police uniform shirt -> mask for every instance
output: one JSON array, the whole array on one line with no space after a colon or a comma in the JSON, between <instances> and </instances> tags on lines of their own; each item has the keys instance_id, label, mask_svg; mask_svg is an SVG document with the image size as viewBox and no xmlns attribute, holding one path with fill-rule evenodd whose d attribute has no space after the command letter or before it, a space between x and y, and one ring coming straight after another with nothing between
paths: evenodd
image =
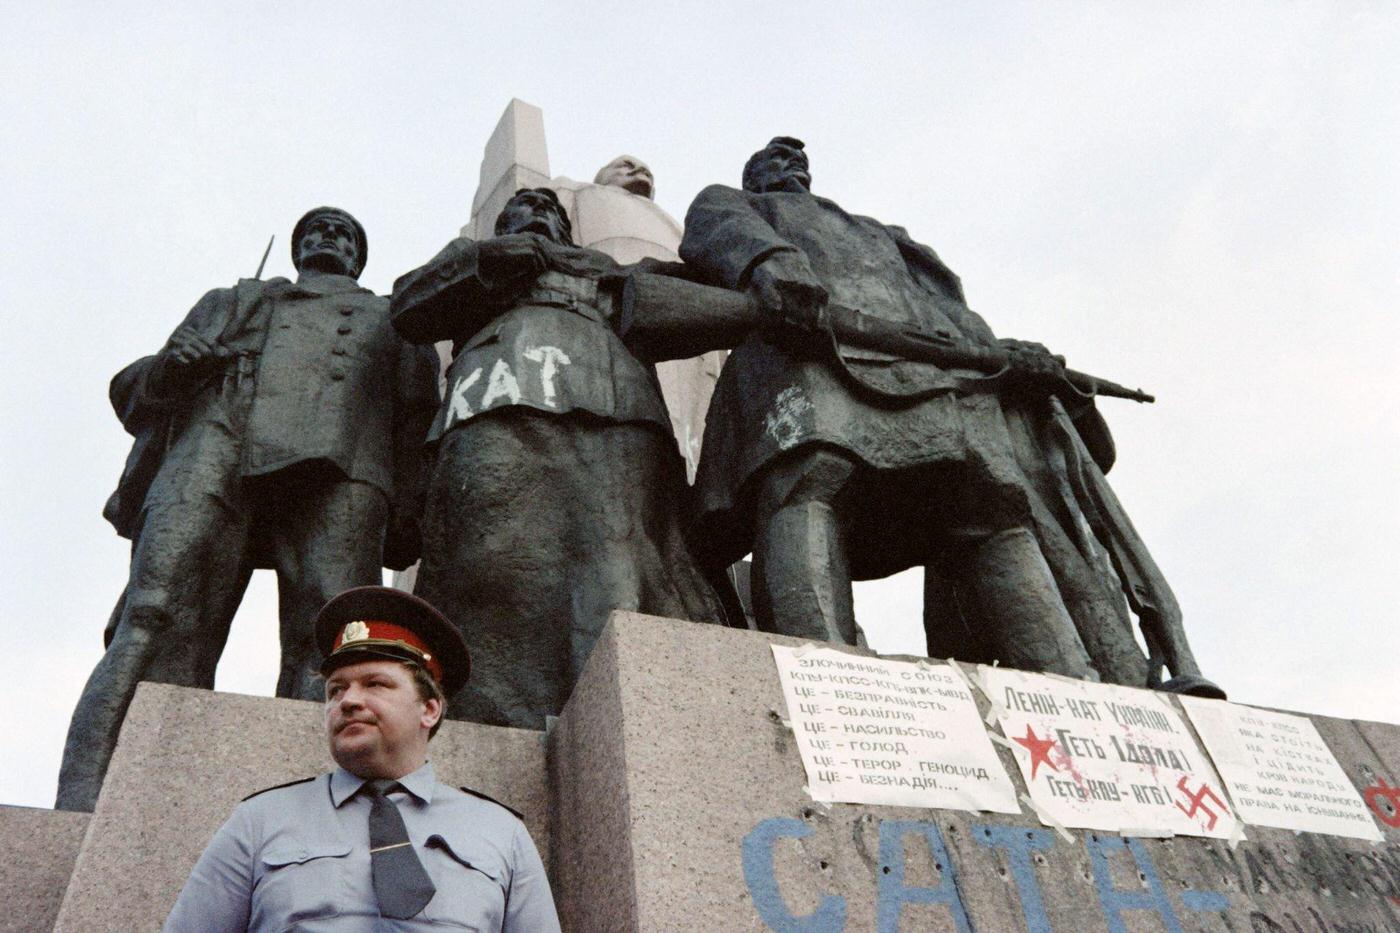
<instances>
[{"instance_id":1,"label":"police uniform shirt","mask_svg":"<svg viewBox=\"0 0 1400 933\"><path fill-rule=\"evenodd\" d=\"M512 933L549 933L561 929L541 859L523 823L505 807L437 782L430 763L399 780L404 789L389 795L402 815L413 847L437 890L420 914L408 920L381 918L371 880L368 819L371 804L368 795L357 793L365 781L340 768L320 777L267 791L243 801L215 835L194 868L163 928L167 931L333 931L337 933L458 929Z\"/></svg>"}]
</instances>

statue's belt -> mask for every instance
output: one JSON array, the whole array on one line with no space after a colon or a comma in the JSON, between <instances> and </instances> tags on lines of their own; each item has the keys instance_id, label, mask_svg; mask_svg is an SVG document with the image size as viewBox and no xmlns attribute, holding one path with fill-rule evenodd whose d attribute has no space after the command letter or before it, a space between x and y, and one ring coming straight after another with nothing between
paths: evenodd
<instances>
[{"instance_id":1,"label":"statue's belt","mask_svg":"<svg viewBox=\"0 0 1400 933\"><path fill-rule=\"evenodd\" d=\"M598 282L594 279L547 270L536 278L533 285L526 293L526 300L537 303L544 299L556 301L579 302L595 306L599 297Z\"/></svg>"},{"instance_id":2,"label":"statue's belt","mask_svg":"<svg viewBox=\"0 0 1400 933\"><path fill-rule=\"evenodd\" d=\"M607 314L600 306L600 294L596 280L551 271L541 274L532 286L517 300L517 305L549 307L576 311L591 319L601 322L605 320Z\"/></svg>"}]
</instances>

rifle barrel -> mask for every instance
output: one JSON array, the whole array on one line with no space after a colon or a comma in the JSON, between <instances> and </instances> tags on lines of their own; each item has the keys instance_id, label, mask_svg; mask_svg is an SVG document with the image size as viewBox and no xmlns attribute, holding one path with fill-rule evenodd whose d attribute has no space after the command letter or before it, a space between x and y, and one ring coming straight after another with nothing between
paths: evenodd
<instances>
[{"instance_id":1,"label":"rifle barrel","mask_svg":"<svg viewBox=\"0 0 1400 933\"><path fill-rule=\"evenodd\" d=\"M1141 403L1152 403L1156 401L1154 396L1139 389L1131 389L1116 383L1073 370L1065 370L1066 379L1075 387L1093 394L1132 400Z\"/></svg>"},{"instance_id":2,"label":"rifle barrel","mask_svg":"<svg viewBox=\"0 0 1400 933\"><path fill-rule=\"evenodd\" d=\"M956 342L944 334L929 335L911 331L906 327L888 322L857 310L835 305L828 305L829 320L837 338L853 344L900 354L911 360L922 360L942 366L952 366L972 369L991 374L1003 369L1011 359L1011 353L1005 349L980 347ZM1128 399L1142 403L1150 403L1156 401L1152 395L1089 374L1067 369L1064 374L1064 380L1080 391L1091 394Z\"/></svg>"},{"instance_id":3,"label":"rifle barrel","mask_svg":"<svg viewBox=\"0 0 1400 933\"><path fill-rule=\"evenodd\" d=\"M260 280L267 260L269 255L275 238L275 233L270 238L266 248L256 271L254 278Z\"/></svg>"},{"instance_id":4,"label":"rifle barrel","mask_svg":"<svg viewBox=\"0 0 1400 933\"><path fill-rule=\"evenodd\" d=\"M632 272L624 278L620 295L620 331L631 347L653 361L688 358L711 350L735 347L752 333L771 323L755 299L743 292L709 286L674 277L652 273ZM926 332L834 304L827 305L828 323L839 342L879 350L911 360L975 370L993 375L1007 366L1011 354L1003 349L970 345L945 332ZM1104 379L1067 369L1064 380L1082 392L1146 402L1156 401L1152 395Z\"/></svg>"}]
</instances>

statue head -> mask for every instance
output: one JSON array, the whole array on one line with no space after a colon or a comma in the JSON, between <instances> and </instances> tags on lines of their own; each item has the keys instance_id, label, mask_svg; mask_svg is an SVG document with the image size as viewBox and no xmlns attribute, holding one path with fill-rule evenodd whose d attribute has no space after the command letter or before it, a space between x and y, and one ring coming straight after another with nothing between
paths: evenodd
<instances>
[{"instance_id":1,"label":"statue head","mask_svg":"<svg viewBox=\"0 0 1400 933\"><path fill-rule=\"evenodd\" d=\"M345 210L322 206L308 212L296 223L292 235L291 250L294 267L299 271L308 269L358 278L367 260L367 237L361 224Z\"/></svg>"},{"instance_id":2,"label":"statue head","mask_svg":"<svg viewBox=\"0 0 1400 933\"><path fill-rule=\"evenodd\" d=\"M571 223L556 193L550 188L521 188L509 199L495 222L494 233L498 236L516 233L535 233L559 244L573 246Z\"/></svg>"},{"instance_id":3,"label":"statue head","mask_svg":"<svg viewBox=\"0 0 1400 933\"><path fill-rule=\"evenodd\" d=\"M772 139L768 145L751 156L744 168L742 182L744 190L756 193L783 191L798 193L810 191L810 179L809 165L802 140L791 137L780 136Z\"/></svg>"},{"instance_id":4,"label":"statue head","mask_svg":"<svg viewBox=\"0 0 1400 933\"><path fill-rule=\"evenodd\" d=\"M639 159L628 155L620 155L598 171L594 179L594 184L618 187L645 198L654 199L654 176L648 166Z\"/></svg>"}]
</instances>

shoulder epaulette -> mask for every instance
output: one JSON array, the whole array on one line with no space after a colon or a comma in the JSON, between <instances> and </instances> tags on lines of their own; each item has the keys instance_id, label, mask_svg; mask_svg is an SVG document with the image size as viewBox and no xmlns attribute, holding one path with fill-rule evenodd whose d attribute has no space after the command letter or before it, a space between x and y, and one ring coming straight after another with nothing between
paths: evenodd
<instances>
[{"instance_id":1,"label":"shoulder epaulette","mask_svg":"<svg viewBox=\"0 0 1400 933\"><path fill-rule=\"evenodd\" d=\"M463 786L459 789L468 794L495 804L506 810L523 822L525 817L520 812L496 799L484 793L468 787Z\"/></svg>"},{"instance_id":2,"label":"shoulder epaulette","mask_svg":"<svg viewBox=\"0 0 1400 933\"><path fill-rule=\"evenodd\" d=\"M254 792L243 798L244 802L267 792L315 780L315 776L302 779L294 780L262 789Z\"/></svg>"}]
</instances>

